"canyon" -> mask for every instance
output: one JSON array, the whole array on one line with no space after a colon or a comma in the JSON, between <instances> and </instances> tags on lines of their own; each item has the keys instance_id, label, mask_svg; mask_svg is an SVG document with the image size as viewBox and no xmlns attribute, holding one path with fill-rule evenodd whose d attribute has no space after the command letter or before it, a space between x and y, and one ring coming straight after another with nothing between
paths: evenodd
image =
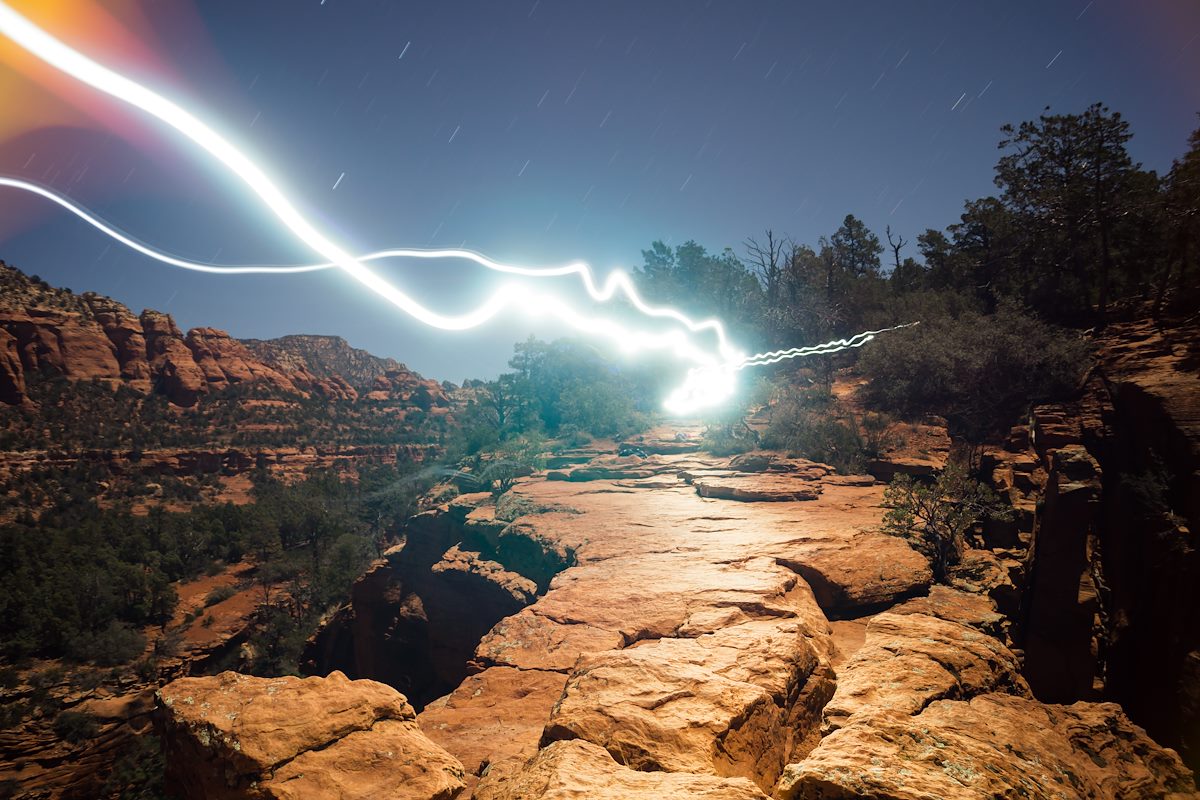
<instances>
[{"instance_id":1,"label":"canyon","mask_svg":"<svg viewBox=\"0 0 1200 800\"><path fill-rule=\"evenodd\" d=\"M489 494L463 495L412 520L403 539L355 585L351 600L309 641L310 671L355 677L364 688L389 683L414 699L424 749L430 742L461 765L461 789L392 789L392 796L481 798L650 797L779 798L1200 797L1182 755L1196 763L1196 636L1188 599L1197 584L1191 534L1197 473L1197 331L1128 323L1104 332L1101 359L1074 402L1034 407L1030 419L980 458L1016 511L1013 522L988 524L944 584L933 584L928 563L905 543L879 532L883 484L873 475L838 475L825 466L766 452L722 459L694 451L623 457L601 451L579 453L541 475L523 479L498 501ZM925 452L871 465L880 476L933 469L940 456Z\"/></svg>"},{"instance_id":2,"label":"canyon","mask_svg":"<svg viewBox=\"0 0 1200 800\"><path fill-rule=\"evenodd\" d=\"M883 486L873 476L838 476L821 465L767 453L732 459L697 453L625 457L596 452L586 463L523 480L498 502L489 494L467 494L413 518L403 540L358 581L347 606L310 640L311 670L370 694L387 682L414 700L421 739L408 763L458 764L456 786L404 780L398 768L386 796L484 798L617 797L825 798L858 797L1196 797L1190 772L1176 753L1156 743L1113 702L1039 700L1025 675L1002 603L1026 581L1021 564L1000 548L971 550L946 585L932 585L928 562L902 541L878 532ZM229 674L180 680L158 692L167 740L221 762L232 741L251 748L262 731L220 722L217 708L179 707L182 693L204 696L240 679ZM304 701L281 707L276 724L298 725L298 714L320 725L323 689L314 684ZM380 761L359 752L336 780L354 783L376 773ZM218 796L239 786L226 775L176 783L203 787L186 796ZM257 768L262 796L287 797L269 767ZM200 735L202 723L225 730L226 741ZM309 752L299 745L286 764Z\"/></svg>"},{"instance_id":3,"label":"canyon","mask_svg":"<svg viewBox=\"0 0 1200 800\"><path fill-rule=\"evenodd\" d=\"M1200 629L1194 617L1200 574L1193 537L1200 518L1200 328L1130 319L1093 333L1097 362L1070 400L1036 406L1003 440L972 455L1014 512L1011 520L984 523L942 584L908 542L881 532L886 483L898 474L930 476L945 464L953 443L937 417L903 425L908 441L868 461L861 475L769 450L720 457L701 450L698 425L671 421L619 444L601 440L548 454L545 467L494 493L436 488L305 642L301 676L255 677L232 670L254 662L245 635L262 603L249 562L178 585L180 604L167 628L183 632L177 651L148 676L92 686L15 684L4 688L5 701L30 702L48 690L64 710L92 720L86 735L60 734L41 718L0 731L0 797L95 797L134 742L161 744L167 789L180 798L373 797L503 800L546 798L776 798L1199 797L1192 773L1200 763ZM197 418L195 441L178 446L9 448L0 455L4 481L91 465L103 468L97 502L123 502L136 484L135 513L179 502L162 494L168 480L199 481L213 499L246 502L257 469L294 481L315 469L435 461L441 446L427 431L451 423L471 391L432 382L329 336L243 342L208 327L181 333L168 316L50 287L0 266L0 398L11 418L49 425L56 406L93 389L159 409L171 426ZM336 425L301 434L296 418L344 412L353 436L329 437ZM242 441L201 411L233 409ZM855 376L844 374L834 388L853 408ZM383 423L386 442L366 438Z\"/></svg>"}]
</instances>

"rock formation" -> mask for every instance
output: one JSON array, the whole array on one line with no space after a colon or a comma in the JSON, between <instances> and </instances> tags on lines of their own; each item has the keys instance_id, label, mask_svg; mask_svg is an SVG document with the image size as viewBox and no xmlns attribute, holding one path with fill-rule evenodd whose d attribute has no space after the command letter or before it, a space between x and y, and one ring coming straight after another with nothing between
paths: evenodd
<instances>
[{"instance_id":1,"label":"rock formation","mask_svg":"<svg viewBox=\"0 0 1200 800\"><path fill-rule=\"evenodd\" d=\"M1028 424L1014 429L1004 447L987 455L995 481L1019 511L1014 531L1001 528L986 531L992 544L1025 559L1014 589L1021 606L1012 616L1014 640L1026 653L1025 673L1037 698L1061 703L1100 698L1117 700L1130 717L1159 741L1178 747L1191 768L1200 767L1200 621L1193 611L1200 602L1200 569L1196 557L1195 532L1200 526L1200 377L1197 368L1200 331L1194 323L1173 328L1140 321L1111 324L1097 341L1097 363L1076 401L1034 407Z\"/></svg>"},{"instance_id":2,"label":"rock formation","mask_svg":"<svg viewBox=\"0 0 1200 800\"><path fill-rule=\"evenodd\" d=\"M252 797L291 800L398 798L417 800L449 800L462 786L462 765L421 733L414 722L415 714L403 696L390 687L370 681L351 681L337 671L324 678L255 678L228 672L216 676L178 679L157 691L160 736L166 758L168 783L182 800L215 800Z\"/></svg>"},{"instance_id":3,"label":"rock formation","mask_svg":"<svg viewBox=\"0 0 1200 800\"><path fill-rule=\"evenodd\" d=\"M348 386L358 389L370 387L376 378L390 371L405 370L404 366L393 359L377 357L364 350L353 348L342 337L314 335L289 335L269 340L245 339L241 341L261 360L285 373L307 371L319 380L338 379L344 380Z\"/></svg>"},{"instance_id":4,"label":"rock formation","mask_svg":"<svg viewBox=\"0 0 1200 800\"><path fill-rule=\"evenodd\" d=\"M378 399L409 403L426 411L451 405L441 384L425 380L392 359L382 359L352 348L339 338L294 336L270 341L240 341L215 328L197 328L183 334L169 315L147 309L138 317L117 301L90 293L80 295L46 285L0 262L0 285L4 292L0 305L0 402L13 406L27 401L24 373L39 370L77 380L98 379L144 392L159 391L178 407L192 407L205 394L238 385L254 384L273 394L301 397L313 394L334 400L357 400L359 386L384 393Z\"/></svg>"},{"instance_id":5,"label":"rock formation","mask_svg":"<svg viewBox=\"0 0 1200 800\"><path fill-rule=\"evenodd\" d=\"M759 459L727 460L684 454L615 461L611 456L568 467L570 480L524 479L512 492L519 515L505 519L480 495L427 513L405 542L429 565L459 563L465 548L481 547L504 573L532 575L536 559L515 560L495 548L503 540L521 540L560 570L516 613L495 623L474 649L469 673L452 693L426 704L417 718L425 733L461 760L467 772L465 798L507 798L584 796L851 797L1133 796L1195 796L1191 775L1175 753L1156 744L1113 704L1053 705L1034 699L1009 642L1010 628L996 601L1011 602L1021 566L1002 552L972 551L950 577L955 586L929 587L928 565L900 541L877 533L882 486L840 479L808 463L793 463L772 474ZM367 577L377 588L358 596L346 612L352 616L323 633L355 642L371 630L396 631L420 600L379 577L380 566ZM707 478L752 482L763 479L765 502L704 497L696 484ZM806 471L819 488L809 500L770 498L768 489L781 474L799 482ZM825 619L857 615L861 639L838 638ZM514 579L494 577L497 591Z\"/></svg>"}]
</instances>

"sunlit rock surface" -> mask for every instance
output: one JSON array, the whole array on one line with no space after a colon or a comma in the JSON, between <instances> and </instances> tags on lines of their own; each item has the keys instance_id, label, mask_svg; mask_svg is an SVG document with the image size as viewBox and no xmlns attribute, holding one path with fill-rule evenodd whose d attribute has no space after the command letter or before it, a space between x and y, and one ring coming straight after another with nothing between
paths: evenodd
<instances>
[{"instance_id":1,"label":"sunlit rock surface","mask_svg":"<svg viewBox=\"0 0 1200 800\"><path fill-rule=\"evenodd\" d=\"M970 550L947 586L932 586L928 562L903 541L880 532L883 486L867 476L837 476L823 465L759 453L733 460L689 453L574 458L554 474L524 478L498 502L486 494L466 495L414 518L403 544L392 549L357 583L353 600L313 642L319 667L321 641L360 668L383 665L403 681L431 675L429 687L462 670L446 695L398 710L383 711L369 729L403 727L403 747L423 769L408 785L480 800L539 798L1062 797L1189 796L1192 778L1172 751L1159 747L1111 705L1050 706L1032 699L999 604L1016 591L1021 566L1002 551ZM323 754L304 775L272 768L280 754L271 751L244 767L244 755L227 749L216 756L184 759L237 782L258 770L290 781L359 781L318 771L343 769ZM704 496L704 481L744 485L749 493L739 499ZM811 500L770 496L782 480L811 487ZM340 764L376 764L353 750ZM1047 758L1041 773L1029 766L1040 752ZM276 746L289 751L307 746L284 739Z\"/></svg>"},{"instance_id":2,"label":"sunlit rock surface","mask_svg":"<svg viewBox=\"0 0 1200 800\"><path fill-rule=\"evenodd\" d=\"M1026 698L1005 694L983 694L968 701L938 700L913 717L901 711L877 711L852 719L848 725L826 737L804 761L787 768L774 795L782 800L837 800L869 797L884 800L1018 798L1195 798L1192 776L1173 751L1159 747L1114 704L1048 705Z\"/></svg>"},{"instance_id":3,"label":"sunlit rock surface","mask_svg":"<svg viewBox=\"0 0 1200 800\"><path fill-rule=\"evenodd\" d=\"M255 678L229 672L212 677L178 679L157 691L169 790L184 798L296 798L410 798L414 800L448 800L462 787L462 765L419 732L413 710L403 696L390 687L371 681L351 681L337 672L325 678Z\"/></svg>"}]
</instances>

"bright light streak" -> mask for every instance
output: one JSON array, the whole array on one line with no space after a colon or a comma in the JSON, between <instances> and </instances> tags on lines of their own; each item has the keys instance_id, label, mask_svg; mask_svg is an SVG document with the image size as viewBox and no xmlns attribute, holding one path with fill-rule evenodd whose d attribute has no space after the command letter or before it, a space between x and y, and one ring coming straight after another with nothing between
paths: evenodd
<instances>
[{"instance_id":1,"label":"bright light streak","mask_svg":"<svg viewBox=\"0 0 1200 800\"><path fill-rule=\"evenodd\" d=\"M675 309L648 305L638 293L629 275L621 270L610 271L603 284L597 284L593 272L586 263L577 262L555 267L533 267L503 264L476 252L464 249L434 249L392 248L355 257L358 262L371 262L391 258L433 259L438 258L457 258L471 261L496 272L538 278L562 277L577 274L591 297L598 302L608 302L619 290L636 309L647 316L672 319L694 333L712 331L717 340L721 357L730 361L742 355L729 344L723 325L716 318L695 322ZM169 265L189 270L215 274L246 274L265 273L294 274L337 268L333 262L304 265L223 265L182 259L154 248L121 231L52 189L19 179L0 176L0 186L18 189L36 194L52 201L117 241L146 256Z\"/></svg>"},{"instance_id":2,"label":"bright light streak","mask_svg":"<svg viewBox=\"0 0 1200 800\"><path fill-rule=\"evenodd\" d=\"M834 340L823 344L768 352L749 356L736 365L735 369L773 364L786 359L828 354L859 347L874 339L877 335L919 324L919 322L913 322L898 325L883 329L862 332L847 339Z\"/></svg>"},{"instance_id":3,"label":"bright light streak","mask_svg":"<svg viewBox=\"0 0 1200 800\"><path fill-rule=\"evenodd\" d=\"M608 337L626 351L670 348L677 357L695 365L680 388L669 396L664 406L677 413L688 413L724 402L736 389L736 373L746 367L860 346L882 331L869 331L846 340L746 357L731 346L721 323L716 318L696 322L673 308L649 306L640 297L626 272L612 271L601 286L583 262L548 268L505 265L468 250L392 249L355 257L323 234L301 214L265 172L221 134L176 103L94 61L49 35L0 1L0 32L54 68L100 91L132 105L161 120L214 157L243 182L297 239L327 261L318 264L290 266L204 264L181 259L151 248L111 226L50 189L16 179L0 177L0 185L32 192L55 202L114 239L148 257L180 268L213 273L298 273L337 267L420 322L445 330L464 330L482 325L510 306L520 306L532 314L549 313L582 331ZM588 293L598 302L610 300L618 290L645 316L671 319L693 334L711 330L717 340L717 353L698 348L682 330L657 334L635 331L611 320L583 315L556 297L530 293L524 285L503 285L476 309L457 316L444 315L427 308L367 268L363 263L390 257L429 258L463 258L499 272L537 278L579 275Z\"/></svg>"}]
</instances>

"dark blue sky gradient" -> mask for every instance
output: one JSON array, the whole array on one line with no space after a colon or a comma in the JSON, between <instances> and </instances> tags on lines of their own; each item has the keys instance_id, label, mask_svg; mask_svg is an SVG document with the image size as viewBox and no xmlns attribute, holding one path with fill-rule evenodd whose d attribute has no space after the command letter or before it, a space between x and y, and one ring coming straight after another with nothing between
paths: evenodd
<instances>
[{"instance_id":1,"label":"dark blue sky gradient","mask_svg":"<svg viewBox=\"0 0 1200 800\"><path fill-rule=\"evenodd\" d=\"M991 193L999 126L1052 110L1075 113L1098 99L1126 115L1134 127L1134 158L1163 172L1182 151L1200 106L1200 4L1183 0L968 3L938 2L429 2L349 0L202 0L196 4L207 29L171 33L166 56L189 80L158 87L194 106L259 158L328 232L353 249L464 245L503 260L550 264L582 258L603 269L640 264L640 251L658 237L674 245L693 238L714 250L733 246L769 227L807 243L832 232L847 212L861 217L882 237L886 224L906 237L956 221L964 200ZM48 213L0 246L0 257L54 283L99 291L132 305L170 311L183 327L212 324L243 338L329 332L439 379L494 375L502 369L517 338L560 331L513 315L470 334L425 330L343 276L219 277L183 273L123 251L66 214ZM179 159L152 192L65 174L54 184L139 238L185 256L222 261L303 261L310 258L241 189L170 132L159 131ZM395 280L440 310L465 310L495 283L476 267L426 263L386 267ZM97 158L142 169L140 186L160 168L108 137L95 143ZM0 212L40 200L5 193ZM21 175L22 162L9 153L0 173ZM165 16L177 0L147 4Z\"/></svg>"}]
</instances>

